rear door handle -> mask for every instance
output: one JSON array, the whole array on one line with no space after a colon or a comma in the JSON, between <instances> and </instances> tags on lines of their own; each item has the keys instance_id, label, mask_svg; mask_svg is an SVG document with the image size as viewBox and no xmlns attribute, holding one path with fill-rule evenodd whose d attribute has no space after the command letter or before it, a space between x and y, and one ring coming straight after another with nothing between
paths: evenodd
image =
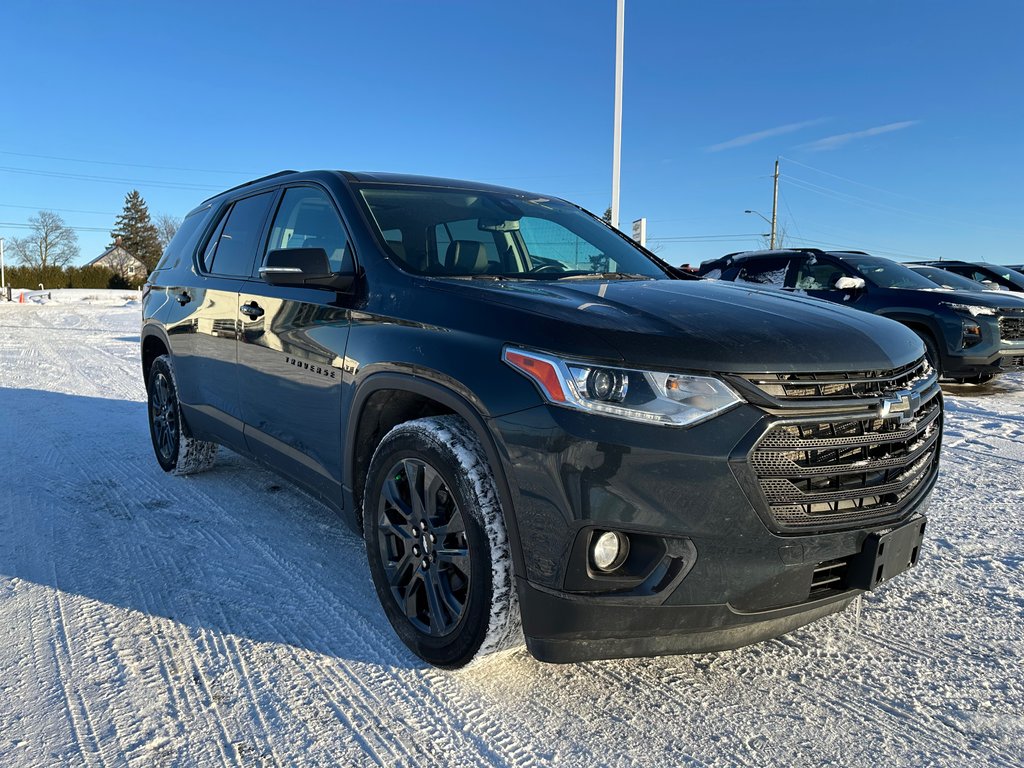
<instances>
[{"instance_id":1,"label":"rear door handle","mask_svg":"<svg viewBox=\"0 0 1024 768\"><path fill-rule=\"evenodd\" d=\"M176 299L179 305L183 306L190 302L192 299L191 295L187 291L183 291L175 296Z\"/></svg>"},{"instance_id":2,"label":"rear door handle","mask_svg":"<svg viewBox=\"0 0 1024 768\"><path fill-rule=\"evenodd\" d=\"M241 313L252 319L258 318L264 315L264 311L254 300L248 304L241 305L240 309Z\"/></svg>"}]
</instances>

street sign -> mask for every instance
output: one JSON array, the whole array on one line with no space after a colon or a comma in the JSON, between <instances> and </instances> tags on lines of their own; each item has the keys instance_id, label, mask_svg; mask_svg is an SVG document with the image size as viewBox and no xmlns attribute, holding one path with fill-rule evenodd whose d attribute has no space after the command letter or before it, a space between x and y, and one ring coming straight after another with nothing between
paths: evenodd
<instances>
[{"instance_id":1,"label":"street sign","mask_svg":"<svg viewBox=\"0 0 1024 768\"><path fill-rule=\"evenodd\" d=\"M646 247L646 236L647 222L646 218L641 218L632 222L632 239L643 247Z\"/></svg>"}]
</instances>

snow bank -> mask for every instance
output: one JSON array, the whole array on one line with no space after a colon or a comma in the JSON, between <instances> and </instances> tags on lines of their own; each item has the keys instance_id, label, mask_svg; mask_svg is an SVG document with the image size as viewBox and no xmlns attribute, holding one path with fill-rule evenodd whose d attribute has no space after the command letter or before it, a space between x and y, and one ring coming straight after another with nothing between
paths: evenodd
<instances>
[{"instance_id":1,"label":"snow bank","mask_svg":"<svg viewBox=\"0 0 1024 768\"><path fill-rule=\"evenodd\" d=\"M37 289L21 288L12 288L12 304L20 304L18 296L24 292L26 299L22 306L30 304L40 305L45 304L79 304L103 306L125 306L141 302L141 291L126 289L117 290L113 289L45 289L41 292ZM7 302L0 302L1 307Z\"/></svg>"}]
</instances>

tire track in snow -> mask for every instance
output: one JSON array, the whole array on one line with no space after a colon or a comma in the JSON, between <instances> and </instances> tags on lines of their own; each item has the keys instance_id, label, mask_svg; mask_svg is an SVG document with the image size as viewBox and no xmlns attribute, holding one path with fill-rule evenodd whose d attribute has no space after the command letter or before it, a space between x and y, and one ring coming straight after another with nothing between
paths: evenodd
<instances>
[{"instance_id":1,"label":"tire track in snow","mask_svg":"<svg viewBox=\"0 0 1024 768\"><path fill-rule=\"evenodd\" d=\"M212 720L223 737L218 743L222 763L232 763L224 747L230 740L217 711L216 706L190 640L179 623L172 620L158 623L153 614L173 615L167 611L154 610L154 596L142 589L142 581L134 580L133 587L150 627L150 636L157 650L164 687L179 718L204 711L204 700L212 703L214 711ZM119 474L129 485L133 475L127 470L123 455L112 458L103 451L92 454L88 465L77 451L58 457L51 446L51 455L47 456L46 466L56 466L57 459L63 459L62 466L71 466L85 486L95 491L101 504L98 511L109 510L120 520L135 521L147 528L144 518L134 516L130 507L109 483L89 482ZM131 536L113 536L123 561L154 569L156 563L139 544L139 540L150 541L153 533L147 529L145 537ZM177 662L181 650L185 650L190 670L183 669ZM57 483L72 493L78 487L69 478ZM169 638L163 627L164 623L170 626L178 641ZM191 678L196 688L192 689L188 682ZM59 426L55 429L59 434L64 428Z\"/></svg>"},{"instance_id":2,"label":"tire track in snow","mask_svg":"<svg viewBox=\"0 0 1024 768\"><path fill-rule=\"evenodd\" d=\"M250 692L249 703L260 721L267 722L256 700L255 689L248 674L244 663L237 654L230 652L224 655L228 658L230 664L239 670L239 677L242 685ZM158 493L163 490L147 479L145 470L136 474L118 464L109 468L111 471L120 473L127 479L133 481L137 484L141 481L148 486L147 491ZM215 508L232 522L230 529L238 531L243 529L238 520L213 498L201 494L204 508L208 514L211 507ZM243 549L250 550L252 544L256 544L267 560L276 563L279 567L282 561L272 558L272 551L261 542L247 537L247 542L234 542L232 547L236 548L241 544ZM392 763L390 756L381 756L353 727L352 732L360 739L376 762L383 765ZM178 593L188 598L184 601L192 607L187 614L198 621L198 613L194 608L194 603L191 598L191 593L186 590ZM190 528L190 532L197 532L206 538L210 538L210 529L203 525L195 525ZM190 480L184 480L176 478L167 478L173 483L187 483L191 486L190 490L194 496L197 492L197 484ZM339 712L343 712L336 699L331 697L329 704ZM224 639L219 633L211 635L208 631L203 630L203 635ZM307 675L310 683L316 685L323 682ZM366 715L368 719L373 717L373 708L366 708ZM216 539L227 544L222 534L216 533ZM160 567L156 562L151 560L150 566L158 570ZM403 746L400 738L394 737L394 743ZM361 696L355 698L356 701L365 697L366 691L363 691ZM230 623L224 618L223 626L227 627ZM193 666L198 668L198 660L194 660ZM301 638L296 638L296 643L301 644ZM381 707L386 708L386 703L380 702ZM403 756L409 757L408 752L403 752ZM233 644L233 649L237 651L237 644ZM225 552L230 552L232 548L226 548ZM379 733L381 729L373 729ZM273 754L273 750L269 749L269 753ZM152 538L151 534L145 538ZM149 527L148 520L145 525ZM211 656L217 655L211 652Z\"/></svg>"},{"instance_id":3,"label":"tire track in snow","mask_svg":"<svg viewBox=\"0 0 1024 768\"><path fill-rule=\"evenodd\" d=\"M297 587L309 609L296 615L316 638L332 631L344 630L343 645L347 647L371 646L383 656L379 664L363 664L361 670L353 670L348 664L336 662L318 665L325 678L310 679L310 683L324 687L327 681L350 692L345 698L361 710L361 717L379 737L382 730L388 730L378 713L402 701L402 722L416 722L416 733L425 737L414 742L421 750L424 744L440 744L427 757L444 760L444 755L466 741L466 729L469 725L496 733L503 727L500 721L489 716L485 723L453 716L460 708L438 696L437 691L445 687L427 671L404 672L403 680L382 669L383 664L400 668L412 658L394 635L379 609L374 591L355 611L340 613L332 589L306 573L306 568L283 555L260 536L254 534L249 543L255 545L262 557L274 565L273 572L284 573L287 583ZM370 583L365 567L365 552L360 541L344 534L339 539L347 551L344 562L359 562L359 573ZM207 508L215 507L234 524L235 531L242 527L235 512L203 490L193 488L203 499ZM482 765L510 759L513 755L495 751L479 738L472 742L482 754ZM400 751L405 758L416 760L402 734L388 735L389 751ZM332 515L322 504L295 491L292 507L311 507ZM314 626L312 617L320 614L312 606L327 610L328 623ZM298 636L280 638L290 645L304 646L306 641ZM263 471L243 459L246 474ZM335 517L333 523L339 527L345 524ZM332 572L338 580L345 577L340 572ZM379 757L386 764L392 757ZM196 478L198 486L207 478ZM301 514L307 518L310 514L304 509Z\"/></svg>"},{"instance_id":4,"label":"tire track in snow","mask_svg":"<svg viewBox=\"0 0 1024 768\"><path fill-rule=\"evenodd\" d=\"M105 767L107 763L103 756L102 747L85 698L75 686L73 673L75 664L73 651L67 635L67 618L57 578L55 565L51 560L51 570L53 578L52 606L46 613L50 625L54 657L58 670L63 691L64 704L69 713L74 741L78 751L87 765L97 764Z\"/></svg>"}]
</instances>

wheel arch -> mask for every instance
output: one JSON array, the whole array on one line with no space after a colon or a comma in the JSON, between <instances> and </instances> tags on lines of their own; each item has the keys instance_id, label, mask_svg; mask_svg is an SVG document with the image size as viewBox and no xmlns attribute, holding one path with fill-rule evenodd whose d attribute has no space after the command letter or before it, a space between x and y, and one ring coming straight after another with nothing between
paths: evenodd
<instances>
[{"instance_id":1,"label":"wheel arch","mask_svg":"<svg viewBox=\"0 0 1024 768\"><path fill-rule=\"evenodd\" d=\"M141 336L141 359L144 383L148 386L149 373L154 360L160 355L170 355L170 345L164 333L153 325L148 325L143 330Z\"/></svg>"},{"instance_id":2,"label":"wheel arch","mask_svg":"<svg viewBox=\"0 0 1024 768\"><path fill-rule=\"evenodd\" d=\"M899 322L922 337L927 337L934 346L939 359L939 363L940 371L945 369L948 357L947 346L945 342L945 335L926 320L922 318L914 318L910 319L898 319Z\"/></svg>"},{"instance_id":3,"label":"wheel arch","mask_svg":"<svg viewBox=\"0 0 1024 768\"><path fill-rule=\"evenodd\" d=\"M420 376L397 372L374 373L362 382L354 395L346 432L342 485L348 522L361 531L362 494L365 475L374 451L391 428L406 421L425 416L449 414L460 416L469 424L480 441L494 475L516 573L524 573L513 497L509 482L505 455L482 414L467 398L447 385Z\"/></svg>"}]
</instances>

